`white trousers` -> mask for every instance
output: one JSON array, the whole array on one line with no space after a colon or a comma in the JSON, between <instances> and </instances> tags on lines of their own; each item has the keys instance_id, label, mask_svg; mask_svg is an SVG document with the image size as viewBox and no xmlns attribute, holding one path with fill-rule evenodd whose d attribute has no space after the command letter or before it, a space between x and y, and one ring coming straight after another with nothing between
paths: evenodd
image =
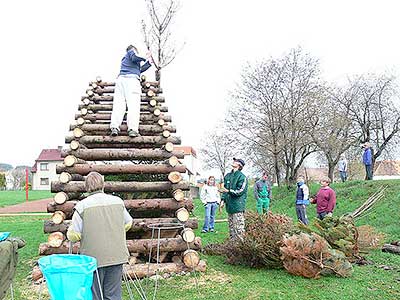
<instances>
[{"instance_id":1,"label":"white trousers","mask_svg":"<svg viewBox=\"0 0 400 300\"><path fill-rule=\"evenodd\" d=\"M128 75L120 75L116 81L113 102L113 108L111 117L111 121L110 128L119 128L123 120L126 110L128 107L127 120L128 130L131 129L138 132L140 113L141 91L141 86L137 75L130 74Z\"/></svg>"}]
</instances>

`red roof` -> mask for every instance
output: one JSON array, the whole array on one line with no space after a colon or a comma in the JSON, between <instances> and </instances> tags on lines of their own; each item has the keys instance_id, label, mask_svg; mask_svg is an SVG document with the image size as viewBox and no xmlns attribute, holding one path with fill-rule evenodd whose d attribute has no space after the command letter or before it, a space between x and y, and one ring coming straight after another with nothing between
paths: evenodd
<instances>
[{"instance_id":1,"label":"red roof","mask_svg":"<svg viewBox=\"0 0 400 300\"><path fill-rule=\"evenodd\" d=\"M59 149L43 149L40 154L38 158L35 161L35 163L33 167L32 168L32 172L36 172L37 170L37 162L46 161L63 161L63 159L61 156L61 147L57 148Z\"/></svg>"},{"instance_id":2,"label":"red roof","mask_svg":"<svg viewBox=\"0 0 400 300\"><path fill-rule=\"evenodd\" d=\"M174 150L183 151L184 151L184 155L192 155L197 158L197 154L193 147L189 146L174 146Z\"/></svg>"}]
</instances>

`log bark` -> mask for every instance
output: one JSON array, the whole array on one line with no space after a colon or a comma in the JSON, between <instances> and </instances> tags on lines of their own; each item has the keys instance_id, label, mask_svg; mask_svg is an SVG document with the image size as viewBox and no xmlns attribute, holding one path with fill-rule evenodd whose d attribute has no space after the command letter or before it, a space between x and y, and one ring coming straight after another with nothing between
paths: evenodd
<instances>
[{"instance_id":1,"label":"log bark","mask_svg":"<svg viewBox=\"0 0 400 300\"><path fill-rule=\"evenodd\" d=\"M86 164L86 161L83 160L73 156L74 155L69 155L65 157L63 162L65 166L71 167L72 166L76 164Z\"/></svg>"},{"instance_id":2,"label":"log bark","mask_svg":"<svg viewBox=\"0 0 400 300\"><path fill-rule=\"evenodd\" d=\"M146 145L161 146L167 144L168 142L174 144L181 144L181 138L173 136L166 138L159 136L140 136L132 138L133 137L123 136L112 137L110 136L93 136L87 135L79 139L79 142L84 145L89 144L120 144L141 145L139 144ZM131 147L134 148L134 146Z\"/></svg>"},{"instance_id":3,"label":"log bark","mask_svg":"<svg viewBox=\"0 0 400 300\"><path fill-rule=\"evenodd\" d=\"M78 201L68 201L63 204L60 205L54 202L52 202L48 203L47 208L47 212L52 213L56 212L57 211L62 211L66 216L66 218L70 218L71 217L73 213L73 209Z\"/></svg>"},{"instance_id":4,"label":"log bark","mask_svg":"<svg viewBox=\"0 0 400 300\"><path fill-rule=\"evenodd\" d=\"M193 243L189 243L189 246L180 236L176 238L164 238L160 239L160 252L178 252L185 251L189 248L198 250L201 249L201 238L197 237ZM157 239L139 239L135 240L127 240L126 243L129 253L149 253L150 249L157 248ZM67 254L69 250L69 242L62 242L61 240L60 246L56 247L51 246L49 243L41 243L39 247L39 255L63 254ZM78 242L73 244L73 253L77 253L80 248L80 243ZM56 232L51 235L57 234L57 236L63 236L63 234L59 232Z\"/></svg>"},{"instance_id":5,"label":"log bark","mask_svg":"<svg viewBox=\"0 0 400 300\"><path fill-rule=\"evenodd\" d=\"M111 150L107 149L80 149L76 151L67 151L69 150L62 151L61 156L65 157L69 154L86 161L109 160L161 160L168 159L174 157L178 159L184 159L184 153L182 150L170 152L164 150L156 149L115 149ZM173 162L176 159L172 159Z\"/></svg>"},{"instance_id":6,"label":"log bark","mask_svg":"<svg viewBox=\"0 0 400 300\"><path fill-rule=\"evenodd\" d=\"M136 278L145 278L148 276L152 276L156 274L173 273L177 274L183 272L183 271L188 272L194 271L201 272L206 272L206 263L202 260L194 269L186 267L183 263L162 263L156 264L158 263L146 264L137 264L124 268L124 271L127 276L133 279Z\"/></svg>"},{"instance_id":7,"label":"log bark","mask_svg":"<svg viewBox=\"0 0 400 300\"><path fill-rule=\"evenodd\" d=\"M69 200L76 199L83 199L83 197L82 193L72 193L58 192L54 197L54 202L58 204L62 204Z\"/></svg>"},{"instance_id":8,"label":"log bark","mask_svg":"<svg viewBox=\"0 0 400 300\"><path fill-rule=\"evenodd\" d=\"M88 111L97 112L102 111L112 111L112 104L92 104L85 106L87 105L80 104L78 107L81 112L81 114L86 115ZM155 109L159 109L162 112L168 112L168 107L165 106L153 107L147 104L141 104L140 107L140 111L143 112L154 112ZM87 111L82 113L82 109L83 110L86 109Z\"/></svg>"},{"instance_id":9,"label":"log bark","mask_svg":"<svg viewBox=\"0 0 400 300\"><path fill-rule=\"evenodd\" d=\"M147 88L154 87L158 87L160 86L160 82L158 81L144 81L146 82L142 82L142 86Z\"/></svg>"},{"instance_id":10,"label":"log bark","mask_svg":"<svg viewBox=\"0 0 400 300\"><path fill-rule=\"evenodd\" d=\"M147 103L151 100L153 99L160 103L164 103L165 101L165 97L161 96L149 96L146 94L150 91L152 91L152 89L147 89L147 93L146 90L142 91L144 94L141 95L141 102L143 103ZM95 103L106 103L104 104L111 103L113 100L113 95L93 95L89 100L94 102ZM84 96L81 100L88 99L88 98Z\"/></svg>"},{"instance_id":11,"label":"log bark","mask_svg":"<svg viewBox=\"0 0 400 300\"><path fill-rule=\"evenodd\" d=\"M187 244L182 238L179 236L175 238L166 238L160 239L160 252L169 252L176 251L174 252L186 251L190 246L190 249L194 249L198 250L201 249L201 238L197 237L192 243ZM129 253L149 253L151 247L154 251L157 247L157 243L158 243L157 239L139 239L135 240L127 240L127 245Z\"/></svg>"},{"instance_id":12,"label":"log bark","mask_svg":"<svg viewBox=\"0 0 400 300\"><path fill-rule=\"evenodd\" d=\"M175 218L144 218L146 219L140 218L134 218L132 226L129 232L134 232L143 231L148 232L152 230L148 228L148 225L159 223L171 223L182 224ZM50 220L46 220L44 223L44 232L49 233L59 231L65 233L72 222L69 220L64 221L62 224L55 224ZM183 223L185 228L189 228L196 229L198 228L198 220L191 217L187 222Z\"/></svg>"},{"instance_id":13,"label":"log bark","mask_svg":"<svg viewBox=\"0 0 400 300\"><path fill-rule=\"evenodd\" d=\"M177 184L173 184L169 182L165 181L153 182L120 182L115 181L111 182L105 182L104 192L152 192L173 191L177 189L185 190L189 190L189 182L181 182ZM65 184L58 182L51 182L51 192L62 192L60 191L69 192L86 192L84 182L80 182L72 181Z\"/></svg>"},{"instance_id":14,"label":"log bark","mask_svg":"<svg viewBox=\"0 0 400 300\"><path fill-rule=\"evenodd\" d=\"M106 124L87 124L79 125L71 124L70 126L70 130L76 130L74 129L79 128L86 134L90 134L90 132L104 132L108 134L110 133L110 126ZM156 125L140 125L139 128L139 132L143 135L145 135L153 133L163 133L163 131L168 131L171 133L175 133L176 131L176 127L171 125L162 126ZM125 132L127 132L128 129L126 124L124 124L120 126L120 133Z\"/></svg>"},{"instance_id":15,"label":"log bark","mask_svg":"<svg viewBox=\"0 0 400 300\"><path fill-rule=\"evenodd\" d=\"M72 181L85 181L85 177L79 174L70 173L66 172L60 172L59 181L63 183L66 183ZM58 165L57 164L56 169L60 167L61 168L67 168L68 170L68 167L67 167L63 165ZM75 167L70 167L70 168L74 168ZM79 166L79 164L75 166ZM86 175L85 173L84 175Z\"/></svg>"},{"instance_id":16,"label":"log bark","mask_svg":"<svg viewBox=\"0 0 400 300\"><path fill-rule=\"evenodd\" d=\"M386 252L400 255L400 246L393 245L389 244L384 244L382 248L382 252Z\"/></svg>"},{"instance_id":17,"label":"log bark","mask_svg":"<svg viewBox=\"0 0 400 300\"><path fill-rule=\"evenodd\" d=\"M39 246L39 255L43 255L62 254L68 254L69 252L69 248L70 244L68 241L64 241L61 245L61 246L56 248L52 247L47 243L41 243ZM73 254L77 254L79 252L80 244L79 242L73 244L72 252Z\"/></svg>"},{"instance_id":18,"label":"log bark","mask_svg":"<svg viewBox=\"0 0 400 300\"><path fill-rule=\"evenodd\" d=\"M70 220L66 220L62 223L60 224L56 224L50 220L46 220L45 222L44 220L44 233L50 233L60 231L58 232L66 233L69 226L70 226L71 222Z\"/></svg>"},{"instance_id":19,"label":"log bark","mask_svg":"<svg viewBox=\"0 0 400 300\"><path fill-rule=\"evenodd\" d=\"M164 164L153 164L149 165L143 164L110 165L81 164L77 164L72 167L67 167L63 165L57 165L56 170L57 174L66 172L72 174L71 176L80 180L73 180L76 181L81 181L82 175L86 175L93 171L98 172L103 175L114 174L174 174L170 180L173 184L181 181L182 177L179 173L185 173L187 168L183 165L181 165L174 167ZM72 180L65 182L60 180L61 183L66 183ZM78 174L81 174L80 178Z\"/></svg>"},{"instance_id":20,"label":"log bark","mask_svg":"<svg viewBox=\"0 0 400 300\"><path fill-rule=\"evenodd\" d=\"M101 121L106 121L110 122L111 118L111 113L91 113L81 117L80 113L75 115L75 119L81 118L85 120L91 121L93 122L103 120ZM161 118L162 119L166 122L171 122L171 119L172 120L170 115L161 114L159 117L155 117L154 115L150 114L141 114L140 117L140 121L143 122L157 122L157 120ZM126 116L125 114L124 119L126 122Z\"/></svg>"},{"instance_id":21,"label":"log bark","mask_svg":"<svg viewBox=\"0 0 400 300\"><path fill-rule=\"evenodd\" d=\"M194 210L193 199L187 199L184 201L178 202L172 198L161 198L159 199L134 199L124 200L125 207L129 210L132 209L135 213L139 212L150 211L156 213L161 211L166 212L172 211L173 212L183 207L189 211ZM73 209L78 201L68 201L63 204L59 205L54 202L50 202L47 206L47 212L52 213L56 211L61 211L65 213L67 219L72 217Z\"/></svg>"}]
</instances>

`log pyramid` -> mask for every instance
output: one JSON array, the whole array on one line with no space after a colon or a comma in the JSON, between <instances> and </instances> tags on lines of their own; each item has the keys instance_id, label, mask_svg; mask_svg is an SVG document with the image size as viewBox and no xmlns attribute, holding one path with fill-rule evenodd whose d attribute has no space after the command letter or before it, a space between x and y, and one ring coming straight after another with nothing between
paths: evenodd
<instances>
[{"instance_id":1,"label":"log pyramid","mask_svg":"<svg viewBox=\"0 0 400 300\"><path fill-rule=\"evenodd\" d=\"M189 191L189 183L182 180L182 173L186 173L186 167L180 162L184 157L184 152L175 150L173 146L181 143L180 138L174 135L176 128L171 125L171 117L166 114L168 110L158 82L150 82L142 75L141 80L142 91L140 109L140 121L139 130L140 136L134 138L127 136L126 114L118 137L110 137L110 123L115 82L103 82L100 76L90 83L85 95L81 99L78 112L75 116L75 124L70 125L71 134L64 139L69 148L62 151L63 163L57 166L56 170L60 180L51 183L51 191L55 194L53 202L48 205L48 211L53 213L52 218L44 223L44 232L49 234L47 243L42 243L39 247L39 255L68 253L69 247L65 236L76 203L84 198L86 190L84 184L85 176L92 171L96 171L105 176L105 192L116 194L122 198L128 211L134 219L132 228L127 234L127 245L131 256L129 264L125 270L138 277L155 274L157 271L175 273L196 269L202 271L206 268L195 250L201 249L201 239L195 236L193 230L198 227L197 219L188 217L193 208L193 203ZM157 239L152 238L151 224L177 224L177 228L160 231L159 252L158 262L156 256ZM79 252L79 243L75 243L73 253ZM150 258L150 248L153 253Z\"/></svg>"}]
</instances>

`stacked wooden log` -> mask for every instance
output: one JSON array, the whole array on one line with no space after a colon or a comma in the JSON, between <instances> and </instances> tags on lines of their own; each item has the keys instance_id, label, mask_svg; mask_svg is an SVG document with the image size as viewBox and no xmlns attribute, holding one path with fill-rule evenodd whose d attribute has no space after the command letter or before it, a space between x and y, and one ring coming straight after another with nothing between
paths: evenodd
<instances>
[{"instance_id":1,"label":"stacked wooden log","mask_svg":"<svg viewBox=\"0 0 400 300\"><path fill-rule=\"evenodd\" d=\"M193 202L189 193L189 184L182 180L182 173L186 173L186 168L181 162L185 153L174 150L174 145L180 144L180 138L173 135L177 129L171 125L171 117L165 114L168 110L158 82L147 82L143 76L141 80L142 89L139 132L140 136L132 138L127 135L126 115L120 129L120 134L116 137L110 136L110 123L115 83L103 81L99 78L89 84L86 95L82 97L78 112L75 116L76 122L70 126L71 134L64 139L69 148L62 151L63 163L57 166L56 171L59 175L59 181L51 183L51 191L55 194L53 202L48 204L48 212L53 213L52 218L44 223L44 232L49 234L47 243L40 244L39 255L61 254L70 252L69 245L66 241L66 234L76 203L83 200L86 192L84 182L86 175L93 170L105 176L105 192L115 194L124 199L125 206L134 219L132 228L127 232L127 245L131 256L129 270L130 274L136 273L140 277L147 275L143 270L147 269L146 262L151 261L150 270L172 270L193 269L204 270L206 264L200 261L197 250L201 248L201 241L192 230L198 227L197 219L190 218L189 214L193 209ZM153 224L168 224L172 229L160 230L160 241L151 238ZM148 253L155 253L159 244L159 261ZM75 253L79 252L79 243L75 243L71 251Z\"/></svg>"}]
</instances>

